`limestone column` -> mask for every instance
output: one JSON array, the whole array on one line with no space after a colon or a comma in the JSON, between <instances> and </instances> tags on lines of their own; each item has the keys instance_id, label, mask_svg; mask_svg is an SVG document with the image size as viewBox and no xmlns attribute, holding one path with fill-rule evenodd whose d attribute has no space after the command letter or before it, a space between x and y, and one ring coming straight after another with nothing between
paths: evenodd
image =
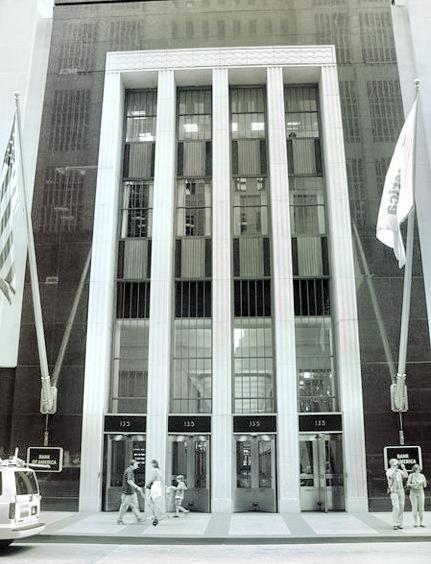
<instances>
[{"instance_id":1,"label":"limestone column","mask_svg":"<svg viewBox=\"0 0 431 564\"><path fill-rule=\"evenodd\" d=\"M121 181L121 169L124 91L119 73L106 75L103 102L94 221L90 278L83 403L79 506L80 511L99 511L101 506L103 454L104 437L103 432L104 414L108 404L108 394L110 381L115 297L115 272L117 248L117 231L119 196Z\"/></svg>"},{"instance_id":2,"label":"limestone column","mask_svg":"<svg viewBox=\"0 0 431 564\"><path fill-rule=\"evenodd\" d=\"M148 376L147 446L146 456L148 462L153 458L159 461L162 472L166 472L167 434L167 416L169 409L169 391L171 348L171 334L173 287L173 260L175 172L176 120L176 91L174 70L161 70L158 76L157 109L156 141L153 208L151 273Z\"/></svg>"},{"instance_id":3,"label":"limestone column","mask_svg":"<svg viewBox=\"0 0 431 564\"><path fill-rule=\"evenodd\" d=\"M212 447L212 512L232 512L233 459L232 450L232 423L231 419L232 407L232 330L231 285L232 281L231 264L230 203L230 143L229 120L229 95L228 72L226 68L213 69L213 177L212 181L213 203L213 224L212 239L213 257L212 286L213 386Z\"/></svg>"},{"instance_id":4,"label":"limestone column","mask_svg":"<svg viewBox=\"0 0 431 564\"><path fill-rule=\"evenodd\" d=\"M293 299L293 283L288 174L284 102L283 72L281 67L268 67L267 75L268 140L271 203L273 263L272 265L273 313L276 359L276 379L278 438L277 446L278 460L278 508L280 512L296 512L300 511L299 492L299 451L296 362L294 300Z\"/></svg>"},{"instance_id":5,"label":"limestone column","mask_svg":"<svg viewBox=\"0 0 431 564\"><path fill-rule=\"evenodd\" d=\"M365 458L365 444L359 338L350 213L342 121L339 94L337 70L335 65L321 67L320 95L324 167L326 176L327 202L329 225L329 245L331 265L331 298L335 339L336 360L341 408L343 415L343 437L346 510L350 512L360 512L368 510Z\"/></svg>"}]
</instances>

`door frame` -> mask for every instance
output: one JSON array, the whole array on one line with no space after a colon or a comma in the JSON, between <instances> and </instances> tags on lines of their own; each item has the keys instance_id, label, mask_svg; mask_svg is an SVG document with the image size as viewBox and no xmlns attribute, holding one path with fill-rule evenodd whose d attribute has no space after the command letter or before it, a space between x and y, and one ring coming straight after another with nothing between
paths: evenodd
<instances>
[{"instance_id":1,"label":"door frame","mask_svg":"<svg viewBox=\"0 0 431 564\"><path fill-rule=\"evenodd\" d=\"M303 432L299 433L299 442L311 442L316 445L316 449L313 449L313 481L318 480L318 485L312 487L319 490L318 494L319 498L317 505L323 504L323 512L338 511L345 511L346 503L346 479L344 461L344 439L342 431L329 431L327 432ZM334 434L340 438L340 446L342 450L341 457L342 468L340 473L343 479L343 483L341 487L343 500L343 508L328 508L328 490L332 488L333 495L335 491L335 485L328 486L326 481L328 473L326 470L326 454L325 449L326 443L330 443L331 439ZM301 512L320 512L316 509L303 509L302 503L301 484L299 484L300 494L300 504ZM299 480L301 480L301 470L299 467ZM323 496L324 500L322 503L322 490L324 490ZM315 460L315 451L317 455L317 460ZM322 464L325 464L325 468L322 468Z\"/></svg>"},{"instance_id":2,"label":"door frame","mask_svg":"<svg viewBox=\"0 0 431 564\"><path fill-rule=\"evenodd\" d=\"M245 433L238 432L233 433L232 450L232 458L233 462L232 467L232 498L233 512L242 512L236 509L236 497L237 491L241 489L237 487L237 445L240 437L247 437L256 443L254 449L252 444L252 450L256 454L251 456L255 459L257 466L257 471L256 476L258 481L259 471L259 459L258 446L259 438L266 437L270 437L270 441L272 444L272 449L271 458L273 473L273 478L274 487L270 490L274 492L273 496L274 500L274 508L270 511L263 511L261 512L278 513L278 476L277 453L277 433L275 432ZM252 483L250 489L253 489L253 476L251 476ZM258 490L261 488L254 488Z\"/></svg>"}]
</instances>

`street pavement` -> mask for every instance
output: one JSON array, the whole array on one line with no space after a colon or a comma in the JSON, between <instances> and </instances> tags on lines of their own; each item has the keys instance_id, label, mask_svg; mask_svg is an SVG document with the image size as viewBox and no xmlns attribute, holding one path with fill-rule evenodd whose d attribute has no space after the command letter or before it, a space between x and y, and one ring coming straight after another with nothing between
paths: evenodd
<instances>
[{"instance_id":1,"label":"street pavement","mask_svg":"<svg viewBox=\"0 0 431 564\"><path fill-rule=\"evenodd\" d=\"M198 546L180 545L158 546L150 545L142 546L94 544L73 545L37 543L11 545L0 557L1 562L57 564L67 563L84 564L144 564L148 563L173 564L225 564L229 563L242 564L379 564L395 562L405 564L431 564L430 544L426 542L378 542L380 543L330 544L261 545L236 545L232 546L220 545L202 545Z\"/></svg>"},{"instance_id":2,"label":"street pavement","mask_svg":"<svg viewBox=\"0 0 431 564\"><path fill-rule=\"evenodd\" d=\"M426 528L414 528L411 514L406 512L404 529L395 531L391 527L391 513L305 513L295 514L249 513L219 514L191 513L176 519L170 514L161 520L158 526L153 527L150 519L144 519L143 523L138 524L130 512L125 515L125 525L117 525L117 513L102 513L42 512L42 520L47 525L44 532L38 539L45 542L78 543L132 544L171 543L210 544L225 543L234 544L238 542L273 544L282 543L355 542L373 542L399 540L411 541L418 540L431 541L431 511L425 517ZM431 553L431 543L427 544Z\"/></svg>"}]
</instances>

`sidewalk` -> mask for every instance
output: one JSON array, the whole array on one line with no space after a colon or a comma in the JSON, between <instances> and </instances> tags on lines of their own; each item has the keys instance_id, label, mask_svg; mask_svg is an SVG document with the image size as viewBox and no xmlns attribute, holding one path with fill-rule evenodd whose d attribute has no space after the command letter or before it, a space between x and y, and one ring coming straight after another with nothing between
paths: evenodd
<instances>
[{"instance_id":1,"label":"sidewalk","mask_svg":"<svg viewBox=\"0 0 431 564\"><path fill-rule=\"evenodd\" d=\"M42 521L47 525L45 531L38 537L38 541L89 544L247 544L263 543L274 544L361 542L431 541L431 512L427 512L425 518L426 528L413 528L411 514L406 513L404 530L394 531L391 526L391 513L367 513L359 514L337 513L311 513L289 514L253 513L217 514L191 513L178 519L167 516L155 528L148 519L143 523L137 525L131 512L125 515L125 525L117 525L117 513L98 513L42 512ZM34 542L36 538L29 538L26 542Z\"/></svg>"}]
</instances>

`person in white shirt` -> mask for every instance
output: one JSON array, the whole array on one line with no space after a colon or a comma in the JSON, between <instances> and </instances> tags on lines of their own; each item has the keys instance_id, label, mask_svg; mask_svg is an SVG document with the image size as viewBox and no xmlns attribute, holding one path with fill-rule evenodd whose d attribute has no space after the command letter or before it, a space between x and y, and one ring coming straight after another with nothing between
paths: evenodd
<instances>
[{"instance_id":1,"label":"person in white shirt","mask_svg":"<svg viewBox=\"0 0 431 564\"><path fill-rule=\"evenodd\" d=\"M399 463L398 459L391 459L389 462L389 468L386 472L386 474L388 485L388 494L389 492L393 510L392 512L393 530L403 529L403 518L405 502L405 494L403 480L409 477L404 465Z\"/></svg>"},{"instance_id":2,"label":"person in white shirt","mask_svg":"<svg viewBox=\"0 0 431 564\"><path fill-rule=\"evenodd\" d=\"M410 491L409 495L411 503L414 522L414 527L426 527L423 523L424 513L424 507L425 497L424 490L427 486L427 482L425 476L420 472L420 468L418 464L414 464L412 471L408 478L407 485Z\"/></svg>"},{"instance_id":3,"label":"person in white shirt","mask_svg":"<svg viewBox=\"0 0 431 564\"><path fill-rule=\"evenodd\" d=\"M152 523L154 526L158 525L164 511L163 506L163 502L165 494L165 485L163 476L160 470L158 460L151 460L152 471L150 477L145 486L147 493L146 500L148 504L151 514Z\"/></svg>"}]
</instances>

